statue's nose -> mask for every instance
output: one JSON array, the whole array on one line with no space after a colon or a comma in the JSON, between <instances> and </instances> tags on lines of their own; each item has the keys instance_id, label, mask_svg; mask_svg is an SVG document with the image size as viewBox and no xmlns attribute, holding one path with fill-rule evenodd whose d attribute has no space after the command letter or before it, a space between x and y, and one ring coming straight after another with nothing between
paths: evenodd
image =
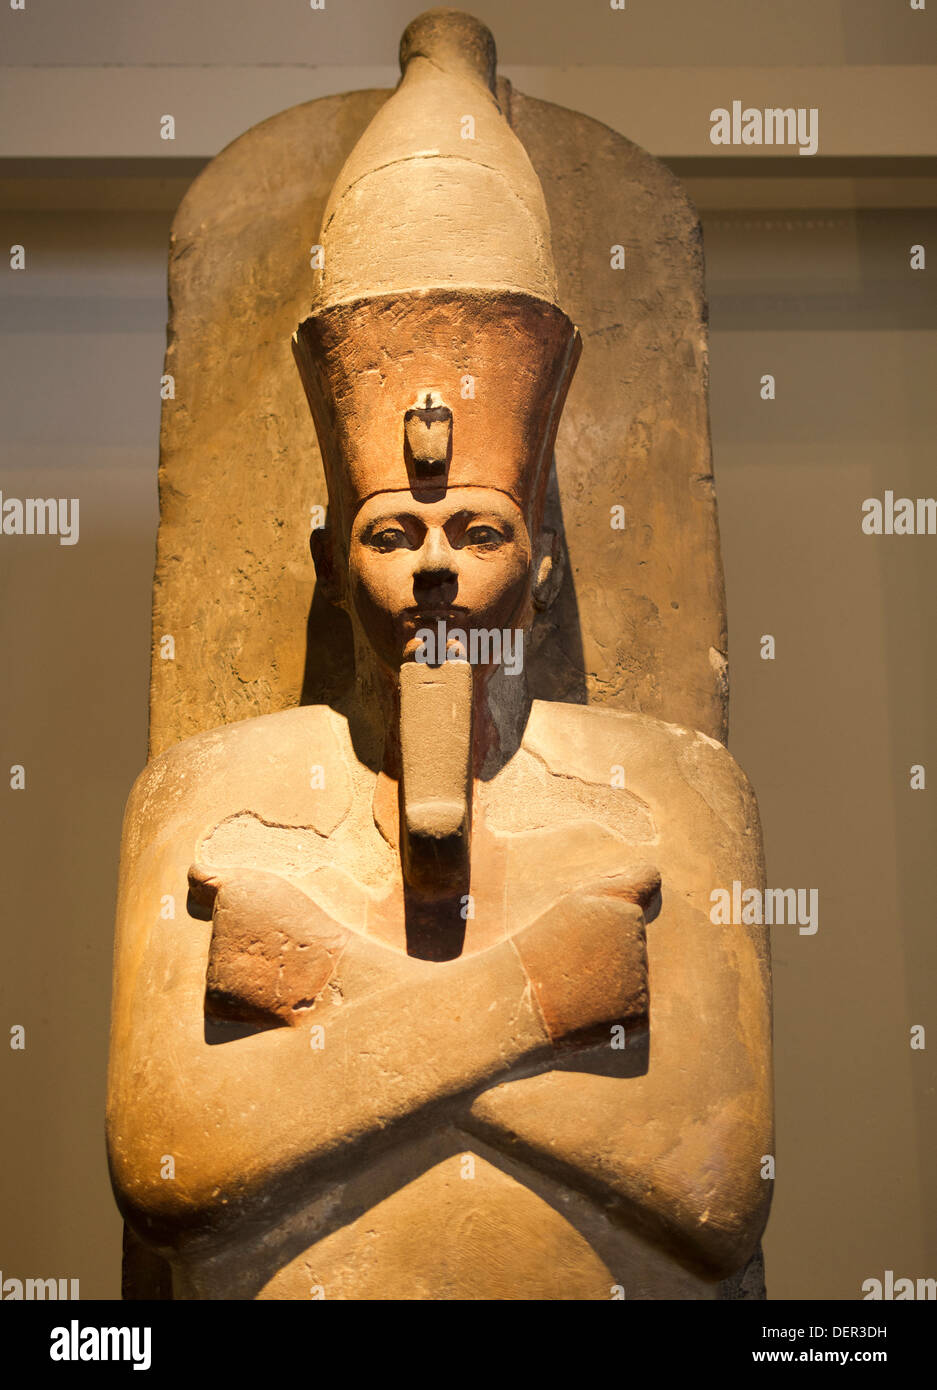
<instances>
[{"instance_id":1,"label":"statue's nose","mask_svg":"<svg viewBox=\"0 0 937 1390\"><path fill-rule=\"evenodd\" d=\"M453 552L442 528L431 528L427 533L419 553L413 575L414 595L418 602L432 601L441 604L450 604L454 599L459 585Z\"/></svg>"}]
</instances>

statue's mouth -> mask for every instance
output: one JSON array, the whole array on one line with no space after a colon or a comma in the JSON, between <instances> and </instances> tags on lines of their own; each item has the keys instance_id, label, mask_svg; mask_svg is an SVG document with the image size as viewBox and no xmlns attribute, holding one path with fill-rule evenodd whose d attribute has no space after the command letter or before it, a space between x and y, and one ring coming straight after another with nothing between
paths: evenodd
<instances>
[{"instance_id":1,"label":"statue's mouth","mask_svg":"<svg viewBox=\"0 0 937 1390\"><path fill-rule=\"evenodd\" d=\"M412 636L421 629L429 628L435 633L440 622L446 629L452 628L462 630L471 625L469 610L463 607L448 605L424 605L418 608L406 609L403 615L403 626L405 634Z\"/></svg>"},{"instance_id":2,"label":"statue's mouth","mask_svg":"<svg viewBox=\"0 0 937 1390\"><path fill-rule=\"evenodd\" d=\"M424 620L434 620L468 614L469 610L463 606L449 604L443 605L424 604L404 610L405 616L410 620L416 622Z\"/></svg>"}]
</instances>

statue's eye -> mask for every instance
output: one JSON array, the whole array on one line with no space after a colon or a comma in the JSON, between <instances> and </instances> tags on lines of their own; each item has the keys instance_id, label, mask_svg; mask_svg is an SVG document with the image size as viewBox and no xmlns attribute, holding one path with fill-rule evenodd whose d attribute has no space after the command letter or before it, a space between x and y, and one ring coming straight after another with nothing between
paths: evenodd
<instances>
[{"instance_id":1,"label":"statue's eye","mask_svg":"<svg viewBox=\"0 0 937 1390\"><path fill-rule=\"evenodd\" d=\"M463 536L463 544L471 546L479 546L493 549L503 543L504 537L496 528L488 525L476 525L468 527Z\"/></svg>"},{"instance_id":2,"label":"statue's eye","mask_svg":"<svg viewBox=\"0 0 937 1390\"><path fill-rule=\"evenodd\" d=\"M408 544L406 533L399 527L385 526L374 532L370 538L370 545L382 553L386 553L405 546Z\"/></svg>"}]
</instances>

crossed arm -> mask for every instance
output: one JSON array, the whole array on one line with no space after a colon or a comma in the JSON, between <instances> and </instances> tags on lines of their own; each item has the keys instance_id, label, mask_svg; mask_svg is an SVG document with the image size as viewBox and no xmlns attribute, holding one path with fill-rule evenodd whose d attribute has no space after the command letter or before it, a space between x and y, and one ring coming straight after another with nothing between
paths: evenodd
<instances>
[{"instance_id":1,"label":"crossed arm","mask_svg":"<svg viewBox=\"0 0 937 1390\"><path fill-rule=\"evenodd\" d=\"M740 1265L763 1227L770 1190L759 1174L760 1155L771 1152L769 995L760 930L711 925L705 905L710 885L761 879L758 815L746 783L725 754L702 747L700 772L688 781L685 745L680 757L654 760L658 804L676 808L656 849L668 865L669 909L652 927L654 1013L648 1074L623 1081L553 1069L558 1049L590 1043L615 1020L633 1021L647 1005L635 988L635 944L643 948L643 912L654 883L609 882L561 901L527 931L479 956L440 964L414 960L339 932L321 916L304 924L306 947L316 938L345 996L339 1004L327 988L308 1012L306 993L269 989L261 1004L284 1025L215 1047L205 1035L206 982L224 1000L225 970L210 971L212 934L247 883L203 884L215 921L161 920L158 905L166 892L184 893L190 856L207 813L204 805L168 830L151 811L144 780L130 803L121 878L108 1111L109 1154L122 1211L149 1244L168 1250L266 1211L271 1198L305 1200L355 1161L354 1149L402 1139L435 1106L537 1165L564 1155L575 1181L622 1202L622 1216L656 1240L692 1253L714 1278ZM262 910L296 931L295 905L265 895ZM161 1177L167 1155L174 1157L175 1178ZM324 1047L311 1047L312 1029L321 1025ZM248 924L244 945L264 936Z\"/></svg>"},{"instance_id":2,"label":"crossed arm","mask_svg":"<svg viewBox=\"0 0 937 1390\"><path fill-rule=\"evenodd\" d=\"M296 1026L275 1027L217 1046L205 1040L206 972L224 998L224 954L210 950L213 927L184 916L163 922L156 910L167 884L185 883L187 835L155 835L141 853L125 852L118 922L108 1113L108 1141L112 1178L123 1213L150 1244L165 1249L221 1232L233 1221L261 1214L274 1194L287 1204L342 1171L360 1145L399 1140L406 1127L430 1110L508 1079L549 1067L558 1049L608 1039L610 1024L634 1022L646 1003L641 967L644 945L642 908L613 881L566 901L514 938L478 955L440 964L410 958L335 927L302 892L272 875L247 873L231 881L196 875L196 890L229 934L241 923L244 949L290 932L297 949L318 954L320 984L334 978L343 994L320 986L313 1005L294 1012L281 997L280 1020ZM570 958L593 963L592 970L569 970ZM242 954L235 935L230 965ZM175 1176L163 1177L170 1156Z\"/></svg>"}]
</instances>

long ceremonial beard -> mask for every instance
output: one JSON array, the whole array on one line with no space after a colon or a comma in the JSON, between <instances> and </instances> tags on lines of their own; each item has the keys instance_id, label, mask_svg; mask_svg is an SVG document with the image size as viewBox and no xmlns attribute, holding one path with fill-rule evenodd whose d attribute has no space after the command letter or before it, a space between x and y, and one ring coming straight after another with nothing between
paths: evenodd
<instances>
[{"instance_id":1,"label":"long ceremonial beard","mask_svg":"<svg viewBox=\"0 0 937 1390\"><path fill-rule=\"evenodd\" d=\"M437 666L408 661L400 668L401 844L404 877L411 888L428 897L446 897L468 891L471 833L473 721L473 671L469 662L448 660Z\"/></svg>"}]
</instances>

